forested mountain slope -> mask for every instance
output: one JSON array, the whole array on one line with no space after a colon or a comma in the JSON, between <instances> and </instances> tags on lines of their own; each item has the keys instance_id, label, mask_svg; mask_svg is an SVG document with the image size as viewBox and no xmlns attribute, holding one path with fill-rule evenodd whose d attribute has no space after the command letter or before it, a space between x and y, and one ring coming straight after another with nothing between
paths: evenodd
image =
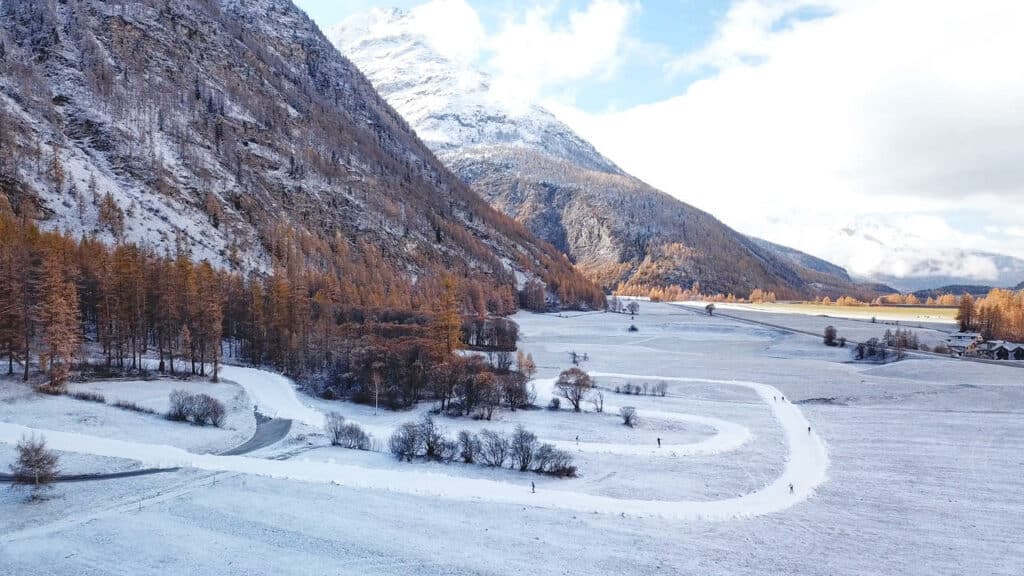
<instances>
[{"instance_id":1,"label":"forested mountain slope","mask_svg":"<svg viewBox=\"0 0 1024 576\"><path fill-rule=\"evenodd\" d=\"M240 271L267 271L299 257L304 265L339 272L367 305L406 305L415 298L416 284L436 282L439 271L450 271L507 298L529 278L542 278L565 303L599 305L602 297L554 247L536 240L523 226L495 210L446 169L349 60L339 54L307 16L287 0L0 1L0 192L18 213L38 218L44 227L97 236L109 243L129 241L164 251L187 250L194 256Z\"/></svg>"},{"instance_id":2,"label":"forested mountain slope","mask_svg":"<svg viewBox=\"0 0 1024 576\"><path fill-rule=\"evenodd\" d=\"M518 108L495 100L490 92L490 78L471 66L442 56L417 28L410 13L399 10L375 10L350 18L328 33L337 47L360 67L386 99L405 117L445 163L491 203L570 256L592 278L611 289L622 283L633 287L701 284L705 291L746 295L755 288L775 291L781 297L871 292L833 269L810 269L732 230L712 216L663 193L625 173L546 110L537 106Z\"/></svg>"}]
</instances>

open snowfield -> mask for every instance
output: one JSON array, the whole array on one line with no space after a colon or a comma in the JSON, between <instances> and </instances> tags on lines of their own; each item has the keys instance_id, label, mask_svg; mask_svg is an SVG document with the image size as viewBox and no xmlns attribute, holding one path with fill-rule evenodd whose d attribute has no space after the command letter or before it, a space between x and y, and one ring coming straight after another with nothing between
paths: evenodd
<instances>
[{"instance_id":1,"label":"open snowfield","mask_svg":"<svg viewBox=\"0 0 1024 576\"><path fill-rule=\"evenodd\" d=\"M82 401L70 397L39 395L16 379L5 378L0 385L0 422L15 422L46 429L99 437L175 446L199 453L222 451L243 442L253 434L255 423L245 392L238 386L224 382L216 384L202 381L154 380L143 381L121 380L69 384L69 391L100 393L106 400L106 404ZM179 388L192 393L204 392L222 401L227 409L226 423L222 428L190 426L168 421L162 416L168 409L170 392ZM125 410L112 406L116 401L127 401L158 412L154 415ZM6 470L5 460L0 460L0 465Z\"/></svg>"},{"instance_id":2,"label":"open snowfield","mask_svg":"<svg viewBox=\"0 0 1024 576\"><path fill-rule=\"evenodd\" d=\"M828 305L809 302L799 303L727 303L715 304L726 309L749 310L769 313L814 315L863 320L894 321L916 325L920 323L942 325L952 328L956 323L956 308L944 307L910 306L856 306Z\"/></svg>"},{"instance_id":3,"label":"open snowfield","mask_svg":"<svg viewBox=\"0 0 1024 576\"><path fill-rule=\"evenodd\" d=\"M823 335L825 327L830 326L837 328L837 335L856 342L863 342L871 338L881 338L886 330L909 329L917 334L921 342L931 347L945 340L950 333L957 330L956 323L949 323L923 318L898 318L879 316L873 323L870 312L861 317L853 315L847 316L826 313L816 314L802 312L797 304L790 308L757 308L761 306L774 306L769 304L761 305L716 303L717 314L746 320L750 320ZM705 303L697 302L686 302L673 305L684 310L703 311Z\"/></svg>"},{"instance_id":4,"label":"open snowfield","mask_svg":"<svg viewBox=\"0 0 1024 576\"><path fill-rule=\"evenodd\" d=\"M398 463L388 455L330 448L315 427L324 411L338 410L385 442L390 430L425 410L374 415L371 407L304 398L285 379L237 368L217 395L235 402L232 419L244 420L250 406L303 424L283 443L249 456L212 456L214 439L189 440L178 436L203 430L150 417L126 422L116 409L65 398L41 398L6 392L0 405L0 464L14 456L8 445L27 428L43 430L77 472L121 462L192 467L159 476L59 485L46 503L25 504L17 493L0 489L0 574L562 574L566 573L767 574L1019 574L1024 573L1024 369L929 358L878 366L847 363L848 352L822 347L820 339L689 312L673 306L643 303L636 319L614 314L521 315L522 349L532 353L538 365L538 404L547 404L554 376L570 365L570 350L589 355L583 365L605 390L605 414L539 411L499 412L494 422L440 419L451 435L462 429L511 429L520 422L543 439L575 452L581 477L567 480L459 464ZM621 395L612 391L625 383L667 382L667 397ZM115 398L119 392L144 403L147 397L117 382L81 385ZM636 406L642 422L635 430L624 427L614 413L623 405ZM82 424L79 413L95 416L94 424Z\"/></svg>"}]
</instances>

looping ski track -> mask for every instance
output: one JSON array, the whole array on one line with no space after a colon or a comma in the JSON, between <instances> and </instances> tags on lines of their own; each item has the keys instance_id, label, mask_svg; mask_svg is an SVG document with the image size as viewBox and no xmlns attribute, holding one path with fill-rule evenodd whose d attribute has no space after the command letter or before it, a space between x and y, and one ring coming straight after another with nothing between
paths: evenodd
<instances>
[{"instance_id":1,"label":"looping ski track","mask_svg":"<svg viewBox=\"0 0 1024 576\"><path fill-rule=\"evenodd\" d=\"M825 442L810 427L799 407L779 399L783 394L773 386L750 381L594 372L595 376L687 382L700 382L745 388L753 391L768 405L782 428L789 447L786 464L781 475L763 488L739 497L713 501L657 501L618 498L552 489L531 493L528 484L469 478L431 472L379 469L325 462L270 460L244 456L194 454L180 448L93 437L78 434L37 429L10 423L0 423L0 442L15 443L24 434L43 434L52 449L136 460L149 467L185 467L218 472L233 472L300 481L326 483L354 488L380 490L465 501L481 501L568 510L587 513L623 514L689 520L720 521L758 516L782 511L810 497L826 479L829 461ZM260 403L261 409L279 417L290 417L313 426L322 425L323 415L300 402L290 381L284 377L254 369L230 367L222 375L239 383ZM672 448L683 454L710 454L738 448L751 436L745 427L715 419L672 413L660 413L656 416L702 423L716 428L717 434L709 440ZM595 445L588 448L595 450L632 450L618 445Z\"/></svg>"}]
</instances>

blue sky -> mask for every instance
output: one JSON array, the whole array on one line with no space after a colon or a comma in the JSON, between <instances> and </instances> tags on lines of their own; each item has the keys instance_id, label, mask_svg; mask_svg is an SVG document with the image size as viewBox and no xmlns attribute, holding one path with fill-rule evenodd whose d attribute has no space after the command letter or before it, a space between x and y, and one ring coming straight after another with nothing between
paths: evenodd
<instances>
[{"instance_id":1,"label":"blue sky","mask_svg":"<svg viewBox=\"0 0 1024 576\"><path fill-rule=\"evenodd\" d=\"M1017 59L1024 51L1024 1L1000 0L632 0L483 1L479 0L296 0L325 29L351 15L375 8L402 7L423 15L424 35L440 51L491 73L491 92L502 101L543 105L627 171L686 202L704 209L736 229L828 258L858 274L911 274L917 265L937 261L943 273L985 283L1000 276L988 260L958 257L960 250L982 250L1024 257L1024 69ZM845 230L864 232L852 240Z\"/></svg>"},{"instance_id":2,"label":"blue sky","mask_svg":"<svg viewBox=\"0 0 1024 576\"><path fill-rule=\"evenodd\" d=\"M665 64L672 59L697 50L713 38L718 23L728 9L729 2L722 0L663 0L654 2L637 2L630 4L632 12L627 24L627 37L644 44L632 48L632 54L617 63L614 74L609 77L583 78L572 83L572 100L580 109L595 113L626 108L658 101L680 93L695 79L700 77L700 73L669 73ZM564 0L557 2L526 2L469 0L468 4L475 9L485 29L489 32L498 31L507 19L519 16L531 5L553 6L550 21L554 27L568 26L569 14L587 10L590 0ZM368 0L296 0L297 4L324 29L349 16L376 7L395 7L407 9L422 4L423 0L398 0L379 2ZM487 68L486 61L479 63Z\"/></svg>"}]
</instances>

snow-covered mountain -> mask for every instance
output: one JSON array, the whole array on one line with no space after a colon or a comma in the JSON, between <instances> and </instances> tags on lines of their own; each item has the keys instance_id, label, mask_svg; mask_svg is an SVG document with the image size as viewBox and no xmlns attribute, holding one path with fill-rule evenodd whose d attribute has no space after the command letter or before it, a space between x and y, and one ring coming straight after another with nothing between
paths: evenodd
<instances>
[{"instance_id":1,"label":"snow-covered mountain","mask_svg":"<svg viewBox=\"0 0 1024 576\"><path fill-rule=\"evenodd\" d=\"M608 288L623 283L644 286L700 283L706 290L744 295L757 287L793 297L824 293L863 293L864 288L853 285L845 275L826 268L811 269L790 256L733 231L712 216L659 191L625 173L548 111L536 105L523 106L494 98L488 75L441 49L412 11L377 9L349 18L327 33L332 42L363 71L385 99L396 108L444 163L491 203L570 256L579 267Z\"/></svg>"},{"instance_id":2,"label":"snow-covered mountain","mask_svg":"<svg viewBox=\"0 0 1024 576\"><path fill-rule=\"evenodd\" d=\"M391 270L405 278L430 278L442 270L510 288L524 279L540 277L564 293L600 294L551 247L490 206L445 167L349 60L340 55L313 22L289 0L189 0L113 3L98 0L2 0L0 10L0 206L37 219L47 228L94 235L109 242L128 241L147 245L161 252L187 248L194 257L242 270L267 269L297 250L314 266L366 258L366 267Z\"/></svg>"},{"instance_id":3,"label":"snow-covered mountain","mask_svg":"<svg viewBox=\"0 0 1024 576\"><path fill-rule=\"evenodd\" d=\"M847 270L856 278L884 283L904 291L913 291L949 285L983 285L999 287L1013 287L1024 279L1024 259L987 251L945 247L914 234L886 224L857 220L835 230L833 237L822 239L822 244L828 247L829 255L833 260L846 263Z\"/></svg>"},{"instance_id":4,"label":"snow-covered mountain","mask_svg":"<svg viewBox=\"0 0 1024 576\"><path fill-rule=\"evenodd\" d=\"M437 152L457 151L468 148L510 145L534 150L588 169L622 175L618 168L549 112L537 105L519 106L499 101L492 96L490 78L470 64L443 56L425 35L419 33L415 14L401 9L374 9L350 18L328 32L328 36L344 55L352 59L378 90L416 130L419 136Z\"/></svg>"}]
</instances>

